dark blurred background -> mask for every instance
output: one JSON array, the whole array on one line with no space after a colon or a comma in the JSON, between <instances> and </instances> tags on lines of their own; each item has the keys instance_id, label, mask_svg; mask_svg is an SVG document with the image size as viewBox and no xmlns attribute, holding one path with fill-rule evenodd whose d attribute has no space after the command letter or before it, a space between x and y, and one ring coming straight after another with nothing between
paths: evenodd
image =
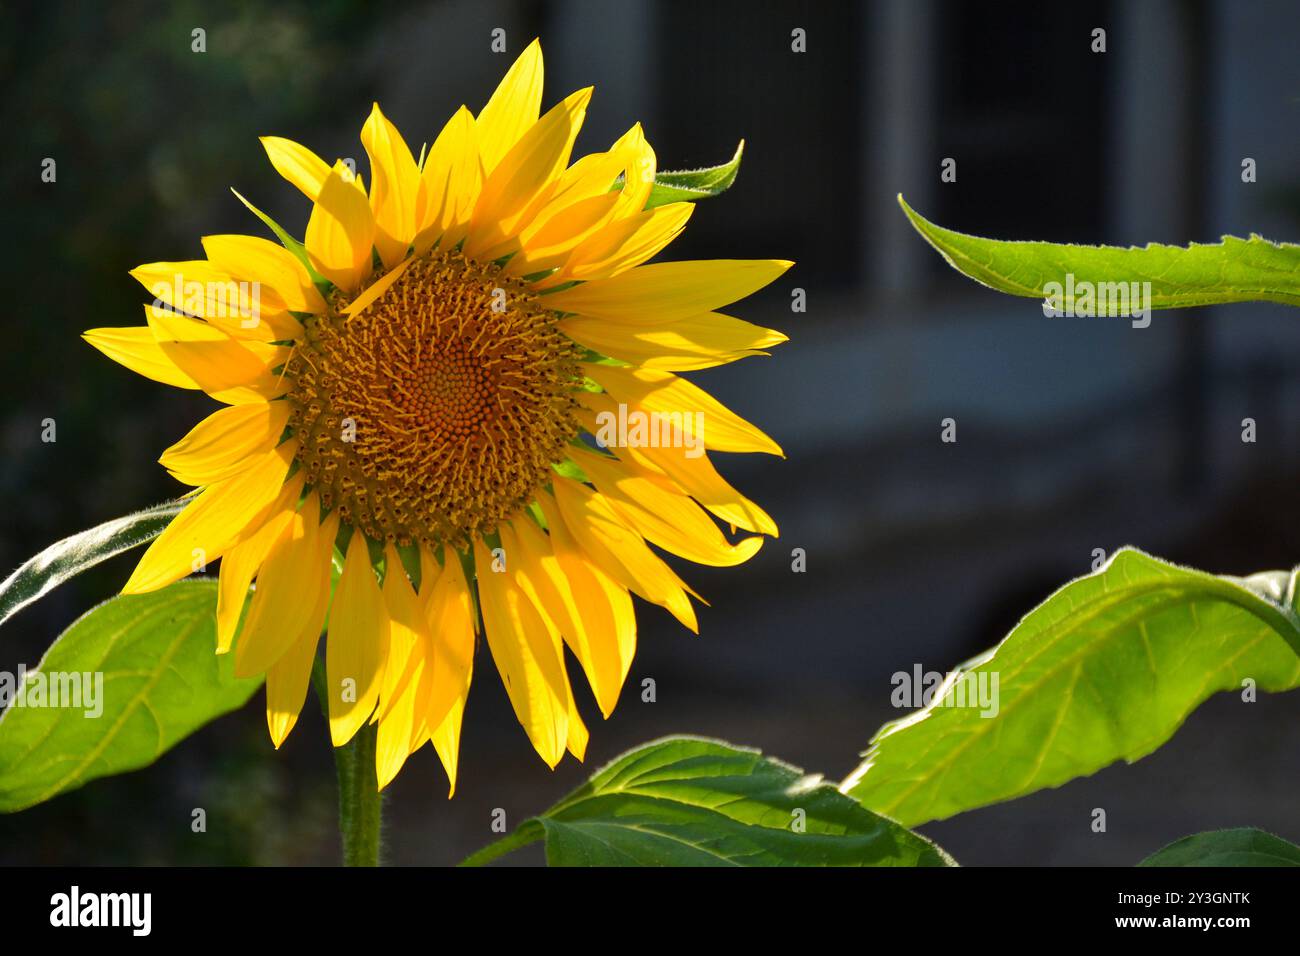
<instances>
[{"instance_id":1,"label":"dark blurred background","mask_svg":"<svg viewBox=\"0 0 1300 956\"><path fill-rule=\"evenodd\" d=\"M545 807L625 748L664 734L693 731L753 746L838 780L892 711L890 675L916 665L942 671L994 643L1045 595L1123 543L1215 572L1246 573L1300 562L1293 489L1300 470L1300 322L1282 306L1256 305L1157 314L1145 330L1118 320L1044 320L1036 301L1006 298L957 276L905 224L895 194L940 224L988 236L1120 244L1210 242L1224 233L1300 237L1300 7L1285 0L1179 0L1054 4L1033 1L879 0L871 3L608 0L242 3L6 4L0 12L4 305L0 567L11 568L53 540L179 492L154 460L213 404L140 378L101 357L77 337L87 327L140 324L145 293L126 273L139 263L201 257L201 234L264 231L228 191L234 186L301 236L308 206L268 165L256 137L276 133L367 164L356 137L374 98L418 149L462 102L477 112L516 53L536 34L546 50L546 104L585 84L597 89L578 152L600 149L640 118L664 169L712 164L747 140L741 177L726 196L702 204L670 258L784 257L799 265L739 310L745 318L785 330L793 340L774 354L693 377L783 443L788 460L723 455L722 470L777 518L783 535L740 570L684 569L709 601L695 639L658 609L640 605L640 648L619 710L602 723L586 689L578 691L593 734L585 768L569 758L552 773L533 755L483 647L463 733L460 788L453 802L430 748L415 756L388 793L388 853L395 864L449 864L489 841L492 810L503 807L512 826ZM270 749L259 694L246 710L213 723L145 771L99 782L0 822L1 863L327 863L337 860L332 760L315 703L278 756ZM1188 831L1253 824L1299 841L1300 694L1243 703L1231 695L1209 702L1157 755L1042 794L923 828L964 863L1130 864ZM60 629L122 585L134 553L76 579L4 626L0 669L34 664ZM1090 832L1092 807L1107 808L1109 833ZM957 419L958 443L940 443L940 419ZM207 808L208 833L190 832L191 808ZM807 549L807 573L790 572L793 547ZM506 30L509 53L490 52L492 29ZM957 159L957 182L939 181L944 157ZM207 53L191 53L192 29L206 29ZM1240 441L1244 417L1257 420L1258 442ZM57 443L40 442L45 417L57 419ZM41 182L43 158L57 160L57 183ZM657 703L640 701L642 679L656 680ZM794 288L806 290L807 313L790 312ZM807 53L791 52L793 29L806 30ZM1256 160L1258 182L1240 180L1245 157ZM1095 27L1106 29L1106 53L1091 52ZM536 847L510 860L539 862Z\"/></svg>"}]
</instances>

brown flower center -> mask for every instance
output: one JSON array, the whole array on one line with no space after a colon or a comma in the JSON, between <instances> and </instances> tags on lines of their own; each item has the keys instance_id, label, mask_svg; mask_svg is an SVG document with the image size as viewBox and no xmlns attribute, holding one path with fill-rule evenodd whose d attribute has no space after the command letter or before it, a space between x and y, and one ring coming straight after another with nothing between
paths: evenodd
<instances>
[{"instance_id":1,"label":"brown flower center","mask_svg":"<svg viewBox=\"0 0 1300 956\"><path fill-rule=\"evenodd\" d=\"M287 363L285 374L292 380L290 425L302 440L297 458L325 506L337 508L342 520L376 539L464 545L472 535L488 533L531 501L578 430L574 392L581 380L574 346L555 327L556 318L521 281L453 252L427 255L411 264L385 292L354 317L340 314L347 303L339 300L329 316L310 318L305 341Z\"/></svg>"}]
</instances>

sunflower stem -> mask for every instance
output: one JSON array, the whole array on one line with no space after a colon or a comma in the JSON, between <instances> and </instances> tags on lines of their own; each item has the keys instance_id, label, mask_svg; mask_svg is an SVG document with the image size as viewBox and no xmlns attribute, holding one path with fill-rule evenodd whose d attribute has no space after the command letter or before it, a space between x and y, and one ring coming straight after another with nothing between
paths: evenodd
<instances>
[{"instance_id":1,"label":"sunflower stem","mask_svg":"<svg viewBox=\"0 0 1300 956\"><path fill-rule=\"evenodd\" d=\"M343 865L353 867L374 867L380 864L382 808L382 797L378 789L375 766L378 725L366 723L345 746L334 748L339 790L339 825L342 842ZM312 681L320 698L322 709L328 718L328 694L323 663L318 656L313 666Z\"/></svg>"},{"instance_id":2,"label":"sunflower stem","mask_svg":"<svg viewBox=\"0 0 1300 956\"><path fill-rule=\"evenodd\" d=\"M382 797L378 790L375 771L376 725L368 724L359 730L349 743L335 750L340 792L340 828L343 846L343 861L345 866L378 866L380 861L380 835L382 811Z\"/></svg>"}]
</instances>

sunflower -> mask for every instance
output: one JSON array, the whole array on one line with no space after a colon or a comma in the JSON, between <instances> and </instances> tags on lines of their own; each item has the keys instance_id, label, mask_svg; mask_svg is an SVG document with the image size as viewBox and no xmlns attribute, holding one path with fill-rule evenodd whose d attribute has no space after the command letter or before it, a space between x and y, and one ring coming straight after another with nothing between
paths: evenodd
<instances>
[{"instance_id":1,"label":"sunflower","mask_svg":"<svg viewBox=\"0 0 1300 956\"><path fill-rule=\"evenodd\" d=\"M518 58L477 118L462 106L418 160L376 103L360 134L372 170L369 191L348 162L329 165L307 148L279 137L261 140L275 169L313 203L301 244L246 202L282 242L240 235L206 236L203 261L149 263L131 272L156 296L141 327L89 330L88 342L129 369L166 384L203 391L223 405L162 455L161 465L192 490L189 502L145 552L122 593L152 592L220 559L216 616L217 653L233 652L237 675L265 675L268 726L277 749L298 721L323 631L329 726L333 744L342 747L368 722L377 723L376 774L382 788L424 742L432 742L455 789L460 731L478 634L483 633L516 715L541 758L553 768L567 750L582 760L588 737L567 675L564 645L580 663L603 717L612 713L633 658L637 631L631 594L664 608L696 632L692 591L649 545L698 563L724 567L748 560L777 529L770 517L721 478L704 451L781 453L774 441L674 372L718 366L782 342L784 335L713 311L770 283L789 267L788 261L692 261L645 264L684 229L692 203L650 204L656 157L637 124L608 149L568 163L592 90L576 91L541 117L542 55L536 40Z\"/></svg>"}]
</instances>

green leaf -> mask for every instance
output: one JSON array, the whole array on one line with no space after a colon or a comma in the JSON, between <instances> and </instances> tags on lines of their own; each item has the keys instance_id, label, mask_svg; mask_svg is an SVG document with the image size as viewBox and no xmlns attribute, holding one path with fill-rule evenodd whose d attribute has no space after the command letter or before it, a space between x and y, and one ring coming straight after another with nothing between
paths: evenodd
<instances>
[{"instance_id":1,"label":"green leaf","mask_svg":"<svg viewBox=\"0 0 1300 956\"><path fill-rule=\"evenodd\" d=\"M171 520L189 502L179 500L166 502L127 516L113 520L64 539L50 546L23 564L0 585L0 625L23 607L34 602L68 579L118 554L149 541L158 536Z\"/></svg>"},{"instance_id":2,"label":"green leaf","mask_svg":"<svg viewBox=\"0 0 1300 956\"><path fill-rule=\"evenodd\" d=\"M647 209L678 201L695 201L716 196L728 189L736 181L745 143L741 140L734 155L728 162L715 166L692 170L674 171L661 171L657 173L645 207Z\"/></svg>"},{"instance_id":3,"label":"green leaf","mask_svg":"<svg viewBox=\"0 0 1300 956\"><path fill-rule=\"evenodd\" d=\"M262 681L234 679L232 654L215 655L216 581L186 580L147 594L117 596L80 617L53 644L35 672L28 672L24 701L33 702L34 687L46 686L45 702L51 703L57 675L91 674L91 679L79 685L80 698L71 697L76 706L10 706L0 718L0 812L11 812L35 805L98 778L144 767L206 723L245 704Z\"/></svg>"},{"instance_id":4,"label":"green leaf","mask_svg":"<svg viewBox=\"0 0 1300 956\"><path fill-rule=\"evenodd\" d=\"M1244 579L1221 577L1176 566L1132 549L1122 549L1100 570L1066 585L1025 617L1001 644L950 676L927 706L882 728L873 739L864 761L840 788L870 808L912 826L1060 785L1120 760L1135 761L1167 742L1191 711L1214 692L1239 689L1248 677L1262 690L1285 691L1300 683L1300 620L1296 613L1296 573L1270 572ZM979 681L995 693L996 708L973 705Z\"/></svg>"},{"instance_id":5,"label":"green leaf","mask_svg":"<svg viewBox=\"0 0 1300 956\"><path fill-rule=\"evenodd\" d=\"M1137 865L1146 867L1300 867L1300 847L1256 828L1239 828L1205 832L1184 837L1165 847Z\"/></svg>"},{"instance_id":6,"label":"green leaf","mask_svg":"<svg viewBox=\"0 0 1300 956\"><path fill-rule=\"evenodd\" d=\"M621 756L540 817L525 822L516 832L464 862L476 866L543 837L549 866L940 866L956 864L931 842L856 804L816 777L754 751L695 737L670 737L641 746Z\"/></svg>"},{"instance_id":7,"label":"green leaf","mask_svg":"<svg viewBox=\"0 0 1300 956\"><path fill-rule=\"evenodd\" d=\"M930 222L911 209L900 195L899 202L914 227L954 268L982 284L1013 295L1047 299L1049 282L1065 286L1067 273L1073 276L1076 288L1086 281L1096 288L1107 283L1150 282L1150 308L1165 309L1249 301L1269 301L1300 306L1300 245L1267 241L1256 234L1247 239L1225 236L1220 244L1191 244L1188 248L1155 244L1129 248L986 239L945 229Z\"/></svg>"}]
</instances>

